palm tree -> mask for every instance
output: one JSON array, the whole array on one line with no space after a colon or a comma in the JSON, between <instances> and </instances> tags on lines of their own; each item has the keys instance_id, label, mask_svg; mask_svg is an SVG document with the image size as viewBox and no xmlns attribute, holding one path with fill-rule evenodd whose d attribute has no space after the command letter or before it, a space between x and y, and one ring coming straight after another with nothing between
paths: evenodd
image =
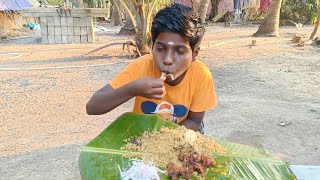
<instances>
[{"instance_id":1,"label":"palm tree","mask_svg":"<svg viewBox=\"0 0 320 180\"><path fill-rule=\"evenodd\" d=\"M258 30L254 35L255 36L275 36L275 37L279 36L279 27L280 11L282 3L282 0L273 0L271 3L271 4L265 18L260 26Z\"/></svg>"},{"instance_id":2,"label":"palm tree","mask_svg":"<svg viewBox=\"0 0 320 180\"><path fill-rule=\"evenodd\" d=\"M318 10L317 21L315 25L314 29L311 35L310 36L311 41L313 39L314 39L315 36L317 32L318 28L320 25L320 0L318 0Z\"/></svg>"},{"instance_id":3,"label":"palm tree","mask_svg":"<svg viewBox=\"0 0 320 180\"><path fill-rule=\"evenodd\" d=\"M134 41L129 41L122 43L111 43L95 49L87 53L88 54L92 53L112 45L123 44L123 50L126 45L130 56L131 58L129 47L134 45L136 54L140 55L149 53L149 47L151 35L151 26L154 14L166 5L172 3L172 0L118 0L121 4L121 5L126 11L133 25L134 33ZM206 15L209 3L209 0L202 0L198 10L200 17L202 23L205 23ZM118 4L114 4L118 10L120 7Z\"/></svg>"},{"instance_id":4,"label":"palm tree","mask_svg":"<svg viewBox=\"0 0 320 180\"><path fill-rule=\"evenodd\" d=\"M210 2L209 0L201 0L201 2L198 13L199 13L199 17L201 21L201 23L205 23L207 10Z\"/></svg>"}]
</instances>

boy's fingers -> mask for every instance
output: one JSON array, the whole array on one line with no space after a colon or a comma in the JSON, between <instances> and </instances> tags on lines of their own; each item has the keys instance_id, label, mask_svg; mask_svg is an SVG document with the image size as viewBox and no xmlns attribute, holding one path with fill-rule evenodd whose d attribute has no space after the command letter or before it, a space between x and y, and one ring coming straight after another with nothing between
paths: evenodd
<instances>
[{"instance_id":1,"label":"boy's fingers","mask_svg":"<svg viewBox=\"0 0 320 180\"><path fill-rule=\"evenodd\" d=\"M153 95L152 98L155 99L162 99L163 97L163 95Z\"/></svg>"},{"instance_id":2,"label":"boy's fingers","mask_svg":"<svg viewBox=\"0 0 320 180\"><path fill-rule=\"evenodd\" d=\"M153 89L152 93L153 91L153 94L157 95L161 95L165 93L165 90L162 88L155 88L157 89Z\"/></svg>"},{"instance_id":3,"label":"boy's fingers","mask_svg":"<svg viewBox=\"0 0 320 180\"><path fill-rule=\"evenodd\" d=\"M166 80L166 73L162 73L160 77L161 80L164 81Z\"/></svg>"},{"instance_id":4,"label":"boy's fingers","mask_svg":"<svg viewBox=\"0 0 320 180\"><path fill-rule=\"evenodd\" d=\"M156 80L152 85L153 88L159 88L164 86L164 84L162 80L158 79L156 79Z\"/></svg>"}]
</instances>

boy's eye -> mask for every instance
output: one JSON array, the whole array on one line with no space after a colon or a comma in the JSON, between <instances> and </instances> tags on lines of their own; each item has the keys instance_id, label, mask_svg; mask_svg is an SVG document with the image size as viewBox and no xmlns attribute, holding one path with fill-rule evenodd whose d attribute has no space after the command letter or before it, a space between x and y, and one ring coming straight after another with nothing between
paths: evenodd
<instances>
[{"instance_id":1,"label":"boy's eye","mask_svg":"<svg viewBox=\"0 0 320 180\"><path fill-rule=\"evenodd\" d=\"M163 51L165 49L162 47L156 47L156 50L159 51Z\"/></svg>"},{"instance_id":2,"label":"boy's eye","mask_svg":"<svg viewBox=\"0 0 320 180\"><path fill-rule=\"evenodd\" d=\"M184 51L180 49L178 49L177 52L179 54L184 54Z\"/></svg>"}]
</instances>

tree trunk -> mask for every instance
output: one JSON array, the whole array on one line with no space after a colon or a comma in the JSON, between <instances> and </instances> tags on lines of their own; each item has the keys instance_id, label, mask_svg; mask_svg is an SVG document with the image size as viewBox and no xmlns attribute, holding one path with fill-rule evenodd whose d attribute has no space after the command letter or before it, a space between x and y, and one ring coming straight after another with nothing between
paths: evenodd
<instances>
[{"instance_id":1,"label":"tree trunk","mask_svg":"<svg viewBox=\"0 0 320 180\"><path fill-rule=\"evenodd\" d=\"M121 35L135 35L136 31L135 33L135 29L131 18L127 18L125 23L124 25L120 30L118 34Z\"/></svg>"},{"instance_id":2,"label":"tree trunk","mask_svg":"<svg viewBox=\"0 0 320 180\"><path fill-rule=\"evenodd\" d=\"M218 9L219 1L221 0L211 0L211 11L209 16L209 20L211 20L216 16L218 15Z\"/></svg>"},{"instance_id":3,"label":"tree trunk","mask_svg":"<svg viewBox=\"0 0 320 180\"><path fill-rule=\"evenodd\" d=\"M210 1L211 0L201 0L201 3L199 9L199 15L201 22L201 23L205 23L206 19L206 15Z\"/></svg>"},{"instance_id":4,"label":"tree trunk","mask_svg":"<svg viewBox=\"0 0 320 180\"><path fill-rule=\"evenodd\" d=\"M121 25L121 21L122 21L119 10L118 11L117 5L120 9L122 8L120 8L121 4L119 0L114 0L113 3L114 3L112 7L113 8L112 10L112 14L111 21L114 26L118 26Z\"/></svg>"},{"instance_id":5,"label":"tree trunk","mask_svg":"<svg viewBox=\"0 0 320 180\"><path fill-rule=\"evenodd\" d=\"M310 37L311 40L313 40L317 32L318 28L320 25L320 8L319 6L318 11L317 22L316 23L313 31ZM319 1L318 5L320 6L320 0Z\"/></svg>"},{"instance_id":6,"label":"tree trunk","mask_svg":"<svg viewBox=\"0 0 320 180\"><path fill-rule=\"evenodd\" d=\"M265 18L260 26L258 30L254 35L255 36L271 36L275 37L279 36L279 26L280 12L282 1L283 0L272 0L271 4Z\"/></svg>"}]
</instances>

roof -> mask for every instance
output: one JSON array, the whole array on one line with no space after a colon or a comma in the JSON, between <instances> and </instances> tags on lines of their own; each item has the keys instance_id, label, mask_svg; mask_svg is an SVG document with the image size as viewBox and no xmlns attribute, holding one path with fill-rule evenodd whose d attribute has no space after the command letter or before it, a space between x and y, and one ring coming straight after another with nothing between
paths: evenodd
<instances>
[{"instance_id":1,"label":"roof","mask_svg":"<svg viewBox=\"0 0 320 180\"><path fill-rule=\"evenodd\" d=\"M40 3L36 0L28 0L32 5L34 7L39 7L40 5Z\"/></svg>"},{"instance_id":2,"label":"roof","mask_svg":"<svg viewBox=\"0 0 320 180\"><path fill-rule=\"evenodd\" d=\"M32 7L32 4L27 0L0 0L0 11L19 11L19 10L27 8Z\"/></svg>"}]
</instances>

